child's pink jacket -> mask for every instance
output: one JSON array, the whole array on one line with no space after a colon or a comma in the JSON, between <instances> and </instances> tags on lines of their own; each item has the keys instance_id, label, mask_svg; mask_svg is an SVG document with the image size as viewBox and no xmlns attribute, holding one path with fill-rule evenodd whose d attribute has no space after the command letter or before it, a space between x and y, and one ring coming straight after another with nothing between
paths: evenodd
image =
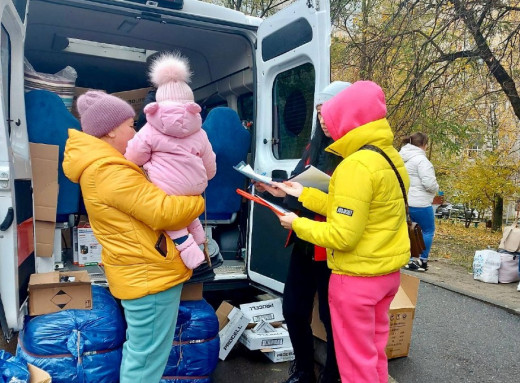
<instances>
[{"instance_id":1,"label":"child's pink jacket","mask_svg":"<svg viewBox=\"0 0 520 383\"><path fill-rule=\"evenodd\" d=\"M199 195L206 189L209 179L213 178L216 173L216 157L205 131L201 129L200 105L193 103L182 103L167 101L159 103L155 102L147 105L144 110L148 122L128 143L125 154L126 158L145 169L151 181L169 195Z\"/></svg>"}]
</instances>

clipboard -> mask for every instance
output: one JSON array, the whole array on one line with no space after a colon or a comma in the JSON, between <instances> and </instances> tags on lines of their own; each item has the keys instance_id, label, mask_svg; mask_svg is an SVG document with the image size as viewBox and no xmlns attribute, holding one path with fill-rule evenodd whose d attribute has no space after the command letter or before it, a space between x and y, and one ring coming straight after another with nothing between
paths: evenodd
<instances>
[{"instance_id":1,"label":"clipboard","mask_svg":"<svg viewBox=\"0 0 520 383\"><path fill-rule=\"evenodd\" d=\"M258 196L254 195L251 194L245 191L240 189L236 189L236 192L240 195L250 200L266 207L273 211L276 214L280 216L284 215L290 211L276 204L270 202Z\"/></svg>"},{"instance_id":2,"label":"clipboard","mask_svg":"<svg viewBox=\"0 0 520 383\"><path fill-rule=\"evenodd\" d=\"M236 170L245 176L253 180L260 182L265 183L270 185L272 181L272 178L265 175L256 173L250 166L243 161L240 162L240 163L232 167Z\"/></svg>"}]
</instances>

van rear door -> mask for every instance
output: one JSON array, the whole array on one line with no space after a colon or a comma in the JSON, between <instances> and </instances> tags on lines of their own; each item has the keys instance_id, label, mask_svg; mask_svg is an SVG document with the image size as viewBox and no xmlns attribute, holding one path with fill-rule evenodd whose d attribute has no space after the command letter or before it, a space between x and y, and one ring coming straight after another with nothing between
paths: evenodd
<instances>
[{"instance_id":1,"label":"van rear door","mask_svg":"<svg viewBox=\"0 0 520 383\"><path fill-rule=\"evenodd\" d=\"M7 338L6 328L18 330L22 323L22 315L20 308L27 296L28 278L35 268L32 211L32 197L30 163L24 109L24 79L23 74L25 25L27 0L0 0L0 64L1 68L0 107L0 275L0 292L2 305L5 312L5 320L2 327Z\"/></svg>"},{"instance_id":2,"label":"van rear door","mask_svg":"<svg viewBox=\"0 0 520 383\"><path fill-rule=\"evenodd\" d=\"M293 170L309 140L316 118L314 107L314 97L317 92L330 82L330 14L328 1L310 0L299 0L263 21L259 27L257 37L256 63L256 80L257 84L254 167L256 172L265 173L275 178L285 178ZM248 275L252 281L277 292L282 292L287 273L291 247L284 248L287 232L280 225L278 218L269 210L253 203L250 209L248 259Z\"/></svg>"}]
</instances>

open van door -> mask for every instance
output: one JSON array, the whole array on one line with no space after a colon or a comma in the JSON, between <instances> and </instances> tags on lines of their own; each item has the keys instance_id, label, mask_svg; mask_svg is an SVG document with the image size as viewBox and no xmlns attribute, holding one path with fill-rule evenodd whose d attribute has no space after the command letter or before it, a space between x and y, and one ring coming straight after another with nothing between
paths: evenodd
<instances>
[{"instance_id":1,"label":"open van door","mask_svg":"<svg viewBox=\"0 0 520 383\"><path fill-rule=\"evenodd\" d=\"M264 173L275 178L287 178L295 167L310 138L316 119L314 104L314 97L330 80L330 33L331 29L329 1L311 0L300 0L261 22L257 33L256 56L256 107L254 169L258 173ZM278 292L282 292L288 269L291 247L284 248L288 232L282 228L277 217L268 209L251 203L249 221L250 225L247 268L249 277L253 282Z\"/></svg>"},{"instance_id":2,"label":"open van door","mask_svg":"<svg viewBox=\"0 0 520 383\"><path fill-rule=\"evenodd\" d=\"M0 94L0 295L1 299L0 318L5 338L10 339L10 329L17 330L21 328L23 315L21 308L27 296L27 287L30 274L34 272L33 210L30 163L24 109L24 86L23 82L24 42L27 6L28 0L0 0L0 65L1 69Z\"/></svg>"}]
</instances>

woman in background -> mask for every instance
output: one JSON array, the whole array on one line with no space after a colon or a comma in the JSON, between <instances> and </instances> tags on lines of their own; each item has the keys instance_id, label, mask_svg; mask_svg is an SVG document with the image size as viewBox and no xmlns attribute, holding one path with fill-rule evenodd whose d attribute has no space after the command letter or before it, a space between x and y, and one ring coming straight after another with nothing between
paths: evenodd
<instances>
[{"instance_id":1,"label":"woman in background","mask_svg":"<svg viewBox=\"0 0 520 383\"><path fill-rule=\"evenodd\" d=\"M428 137L425 133L417 132L409 136L404 137L402 141L403 145L399 153L403 159L406 168L410 178L410 188L408 194L408 199L410 216L413 222L417 222L422 230L425 246L425 250L421 253L420 257L411 259L405 268L414 271L424 272L428 270L428 259L434 235L435 227L434 214L432 204L434 198L439 189L435 174L434 167L428 159L425 152L428 144Z\"/></svg>"}]
</instances>

